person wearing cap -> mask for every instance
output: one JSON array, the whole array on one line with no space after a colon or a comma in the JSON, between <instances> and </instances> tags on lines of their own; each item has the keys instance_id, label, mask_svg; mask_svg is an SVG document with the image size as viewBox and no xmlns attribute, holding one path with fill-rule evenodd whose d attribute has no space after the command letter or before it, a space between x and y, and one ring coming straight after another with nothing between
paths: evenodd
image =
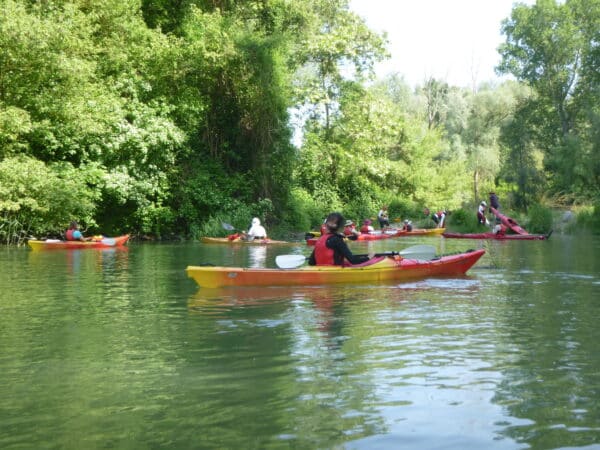
<instances>
[{"instance_id":1,"label":"person wearing cap","mask_svg":"<svg viewBox=\"0 0 600 450\"><path fill-rule=\"evenodd\" d=\"M334 265L359 264L366 262L371 258L367 255L353 255L344 240L344 236L340 234L345 224L345 220L341 213L333 212L326 218L327 233L321 236L315 244L315 247L308 260L308 265Z\"/></svg>"},{"instance_id":2,"label":"person wearing cap","mask_svg":"<svg viewBox=\"0 0 600 450\"><path fill-rule=\"evenodd\" d=\"M370 224L372 224L372 221L369 219L367 219L363 221L363 225L361 226L360 231L362 233L367 234L374 231L374 227Z\"/></svg>"},{"instance_id":3,"label":"person wearing cap","mask_svg":"<svg viewBox=\"0 0 600 450\"><path fill-rule=\"evenodd\" d=\"M356 238L360 233L356 228L355 223L351 220L346 220L343 232L345 236L352 240L355 240Z\"/></svg>"},{"instance_id":4,"label":"person wearing cap","mask_svg":"<svg viewBox=\"0 0 600 450\"><path fill-rule=\"evenodd\" d=\"M409 232L413 230L412 222L410 220L406 219L405 221L404 219L403 227L402 229Z\"/></svg>"},{"instance_id":5,"label":"person wearing cap","mask_svg":"<svg viewBox=\"0 0 600 450\"><path fill-rule=\"evenodd\" d=\"M245 239L251 241L257 239L267 239L267 234L265 228L261 224L259 218L255 217L251 221L251 226L247 233L245 233Z\"/></svg>"},{"instance_id":6,"label":"person wearing cap","mask_svg":"<svg viewBox=\"0 0 600 450\"><path fill-rule=\"evenodd\" d=\"M487 219L485 215L485 212L487 205L485 201L482 201L478 207L477 216L478 223L482 225L489 225L489 221Z\"/></svg>"},{"instance_id":7,"label":"person wearing cap","mask_svg":"<svg viewBox=\"0 0 600 450\"><path fill-rule=\"evenodd\" d=\"M387 205L383 205L381 209L379 211L377 216L380 226L382 230L385 228L390 226L388 214L388 209Z\"/></svg>"},{"instance_id":8,"label":"person wearing cap","mask_svg":"<svg viewBox=\"0 0 600 450\"><path fill-rule=\"evenodd\" d=\"M66 240L71 241L88 241L92 239L91 237L89 238L84 237L80 230L79 229L78 223L75 221L71 221L71 222L68 229L65 233Z\"/></svg>"}]
</instances>

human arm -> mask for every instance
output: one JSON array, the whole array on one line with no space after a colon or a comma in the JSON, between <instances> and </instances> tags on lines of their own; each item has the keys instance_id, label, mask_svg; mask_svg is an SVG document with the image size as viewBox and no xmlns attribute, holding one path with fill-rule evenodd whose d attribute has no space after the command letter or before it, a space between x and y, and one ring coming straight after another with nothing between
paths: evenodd
<instances>
[{"instance_id":1,"label":"human arm","mask_svg":"<svg viewBox=\"0 0 600 450\"><path fill-rule=\"evenodd\" d=\"M369 260L369 257L365 255L353 255L349 248L340 235L333 235L328 239L326 244L328 248L334 250L334 263L337 265L342 265L345 259L349 261L352 264L360 264ZM309 263L310 265L310 258Z\"/></svg>"},{"instance_id":2,"label":"human arm","mask_svg":"<svg viewBox=\"0 0 600 450\"><path fill-rule=\"evenodd\" d=\"M308 259L308 264L312 266L316 265L315 251L313 250L309 258Z\"/></svg>"}]
</instances>

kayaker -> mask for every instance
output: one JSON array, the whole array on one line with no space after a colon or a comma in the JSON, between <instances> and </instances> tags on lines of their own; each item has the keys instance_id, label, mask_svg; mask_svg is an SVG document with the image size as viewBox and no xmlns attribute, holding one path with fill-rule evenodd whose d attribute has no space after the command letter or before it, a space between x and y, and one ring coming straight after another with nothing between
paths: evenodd
<instances>
[{"instance_id":1,"label":"kayaker","mask_svg":"<svg viewBox=\"0 0 600 450\"><path fill-rule=\"evenodd\" d=\"M251 241L257 239L267 239L267 234L265 228L261 224L259 218L255 217L252 220L250 229L245 235L245 239Z\"/></svg>"},{"instance_id":2,"label":"kayaker","mask_svg":"<svg viewBox=\"0 0 600 450\"><path fill-rule=\"evenodd\" d=\"M79 229L78 223L75 221L71 221L71 222L68 229L65 233L65 236L66 240L71 241L89 241L92 239L91 237L87 238L83 236Z\"/></svg>"},{"instance_id":3,"label":"kayaker","mask_svg":"<svg viewBox=\"0 0 600 450\"><path fill-rule=\"evenodd\" d=\"M407 220L404 220L403 228L402 229L409 232L413 230L412 222L410 220L406 219Z\"/></svg>"},{"instance_id":4,"label":"kayaker","mask_svg":"<svg viewBox=\"0 0 600 450\"><path fill-rule=\"evenodd\" d=\"M363 224L360 229L360 232L363 233L367 234L373 232L374 230L373 226L371 225L372 223L373 222L369 219L367 219L363 221Z\"/></svg>"},{"instance_id":5,"label":"kayaker","mask_svg":"<svg viewBox=\"0 0 600 450\"><path fill-rule=\"evenodd\" d=\"M380 226L382 230L385 228L390 226L388 214L388 209L387 205L383 205L381 209L379 211L377 216Z\"/></svg>"},{"instance_id":6,"label":"kayaker","mask_svg":"<svg viewBox=\"0 0 600 450\"><path fill-rule=\"evenodd\" d=\"M346 220L344 227L344 235L351 240L355 240L356 238L360 233L356 228L355 223L351 220Z\"/></svg>"},{"instance_id":7,"label":"kayaker","mask_svg":"<svg viewBox=\"0 0 600 450\"><path fill-rule=\"evenodd\" d=\"M477 219L479 224L489 226L489 222L485 215L485 212L487 205L485 201L482 201L479 206L477 212Z\"/></svg>"},{"instance_id":8,"label":"kayaker","mask_svg":"<svg viewBox=\"0 0 600 450\"><path fill-rule=\"evenodd\" d=\"M504 236L506 233L507 228L504 224L500 223L501 224L496 224L493 229L493 233L500 236Z\"/></svg>"},{"instance_id":9,"label":"kayaker","mask_svg":"<svg viewBox=\"0 0 600 450\"><path fill-rule=\"evenodd\" d=\"M346 260L351 264L360 264L369 260L369 256L365 255L353 255L344 240L343 236L340 232L344 226L345 220L341 213L335 212L328 215L326 221L327 229L327 233L321 236L316 243L315 247L308 260L308 265L343 265Z\"/></svg>"}]
</instances>

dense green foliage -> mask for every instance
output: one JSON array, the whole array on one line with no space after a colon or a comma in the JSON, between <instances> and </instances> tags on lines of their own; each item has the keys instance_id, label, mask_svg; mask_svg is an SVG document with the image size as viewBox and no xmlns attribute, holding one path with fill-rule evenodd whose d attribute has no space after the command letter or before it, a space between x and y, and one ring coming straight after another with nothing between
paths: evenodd
<instances>
[{"instance_id":1,"label":"dense green foliage","mask_svg":"<svg viewBox=\"0 0 600 450\"><path fill-rule=\"evenodd\" d=\"M91 230L111 234L125 231L140 234L196 236L223 232L222 221L246 228L252 216L259 216L268 226L299 231L319 224L325 214L334 208L357 220L373 216L382 204L389 204L392 217L423 220L422 208L471 210L493 188L506 204L523 210L542 201L565 206L594 203L600 196L600 53L600 0L540 1L534 6L516 5L502 26L507 42L502 45L500 71L514 75L519 82L478 86L476 91L455 87L431 78L412 91L397 75L372 83L372 64L386 57L385 38L374 33L348 8L348 0L254 0L250 1L82 0L0 0L0 189L0 241L19 242L28 235L57 234L74 218ZM301 145L292 145L293 134L302 133Z\"/></svg>"}]
</instances>

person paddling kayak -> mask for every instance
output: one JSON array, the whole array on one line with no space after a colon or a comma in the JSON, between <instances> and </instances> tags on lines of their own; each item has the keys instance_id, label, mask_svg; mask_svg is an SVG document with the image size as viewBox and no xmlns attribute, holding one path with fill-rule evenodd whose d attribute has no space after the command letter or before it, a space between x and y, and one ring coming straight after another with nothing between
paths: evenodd
<instances>
[{"instance_id":1,"label":"person paddling kayak","mask_svg":"<svg viewBox=\"0 0 600 450\"><path fill-rule=\"evenodd\" d=\"M84 237L80 230L77 222L72 220L68 229L65 233L65 237L67 241L89 241L93 239L90 237Z\"/></svg>"},{"instance_id":2,"label":"person paddling kayak","mask_svg":"<svg viewBox=\"0 0 600 450\"><path fill-rule=\"evenodd\" d=\"M344 265L346 260L351 264L360 264L370 260L369 256L365 255L353 255L344 240L343 235L339 233L344 228L345 220L341 213L333 212L327 217L326 221L327 233L321 236L315 245L315 247L308 260L308 265Z\"/></svg>"}]
</instances>

